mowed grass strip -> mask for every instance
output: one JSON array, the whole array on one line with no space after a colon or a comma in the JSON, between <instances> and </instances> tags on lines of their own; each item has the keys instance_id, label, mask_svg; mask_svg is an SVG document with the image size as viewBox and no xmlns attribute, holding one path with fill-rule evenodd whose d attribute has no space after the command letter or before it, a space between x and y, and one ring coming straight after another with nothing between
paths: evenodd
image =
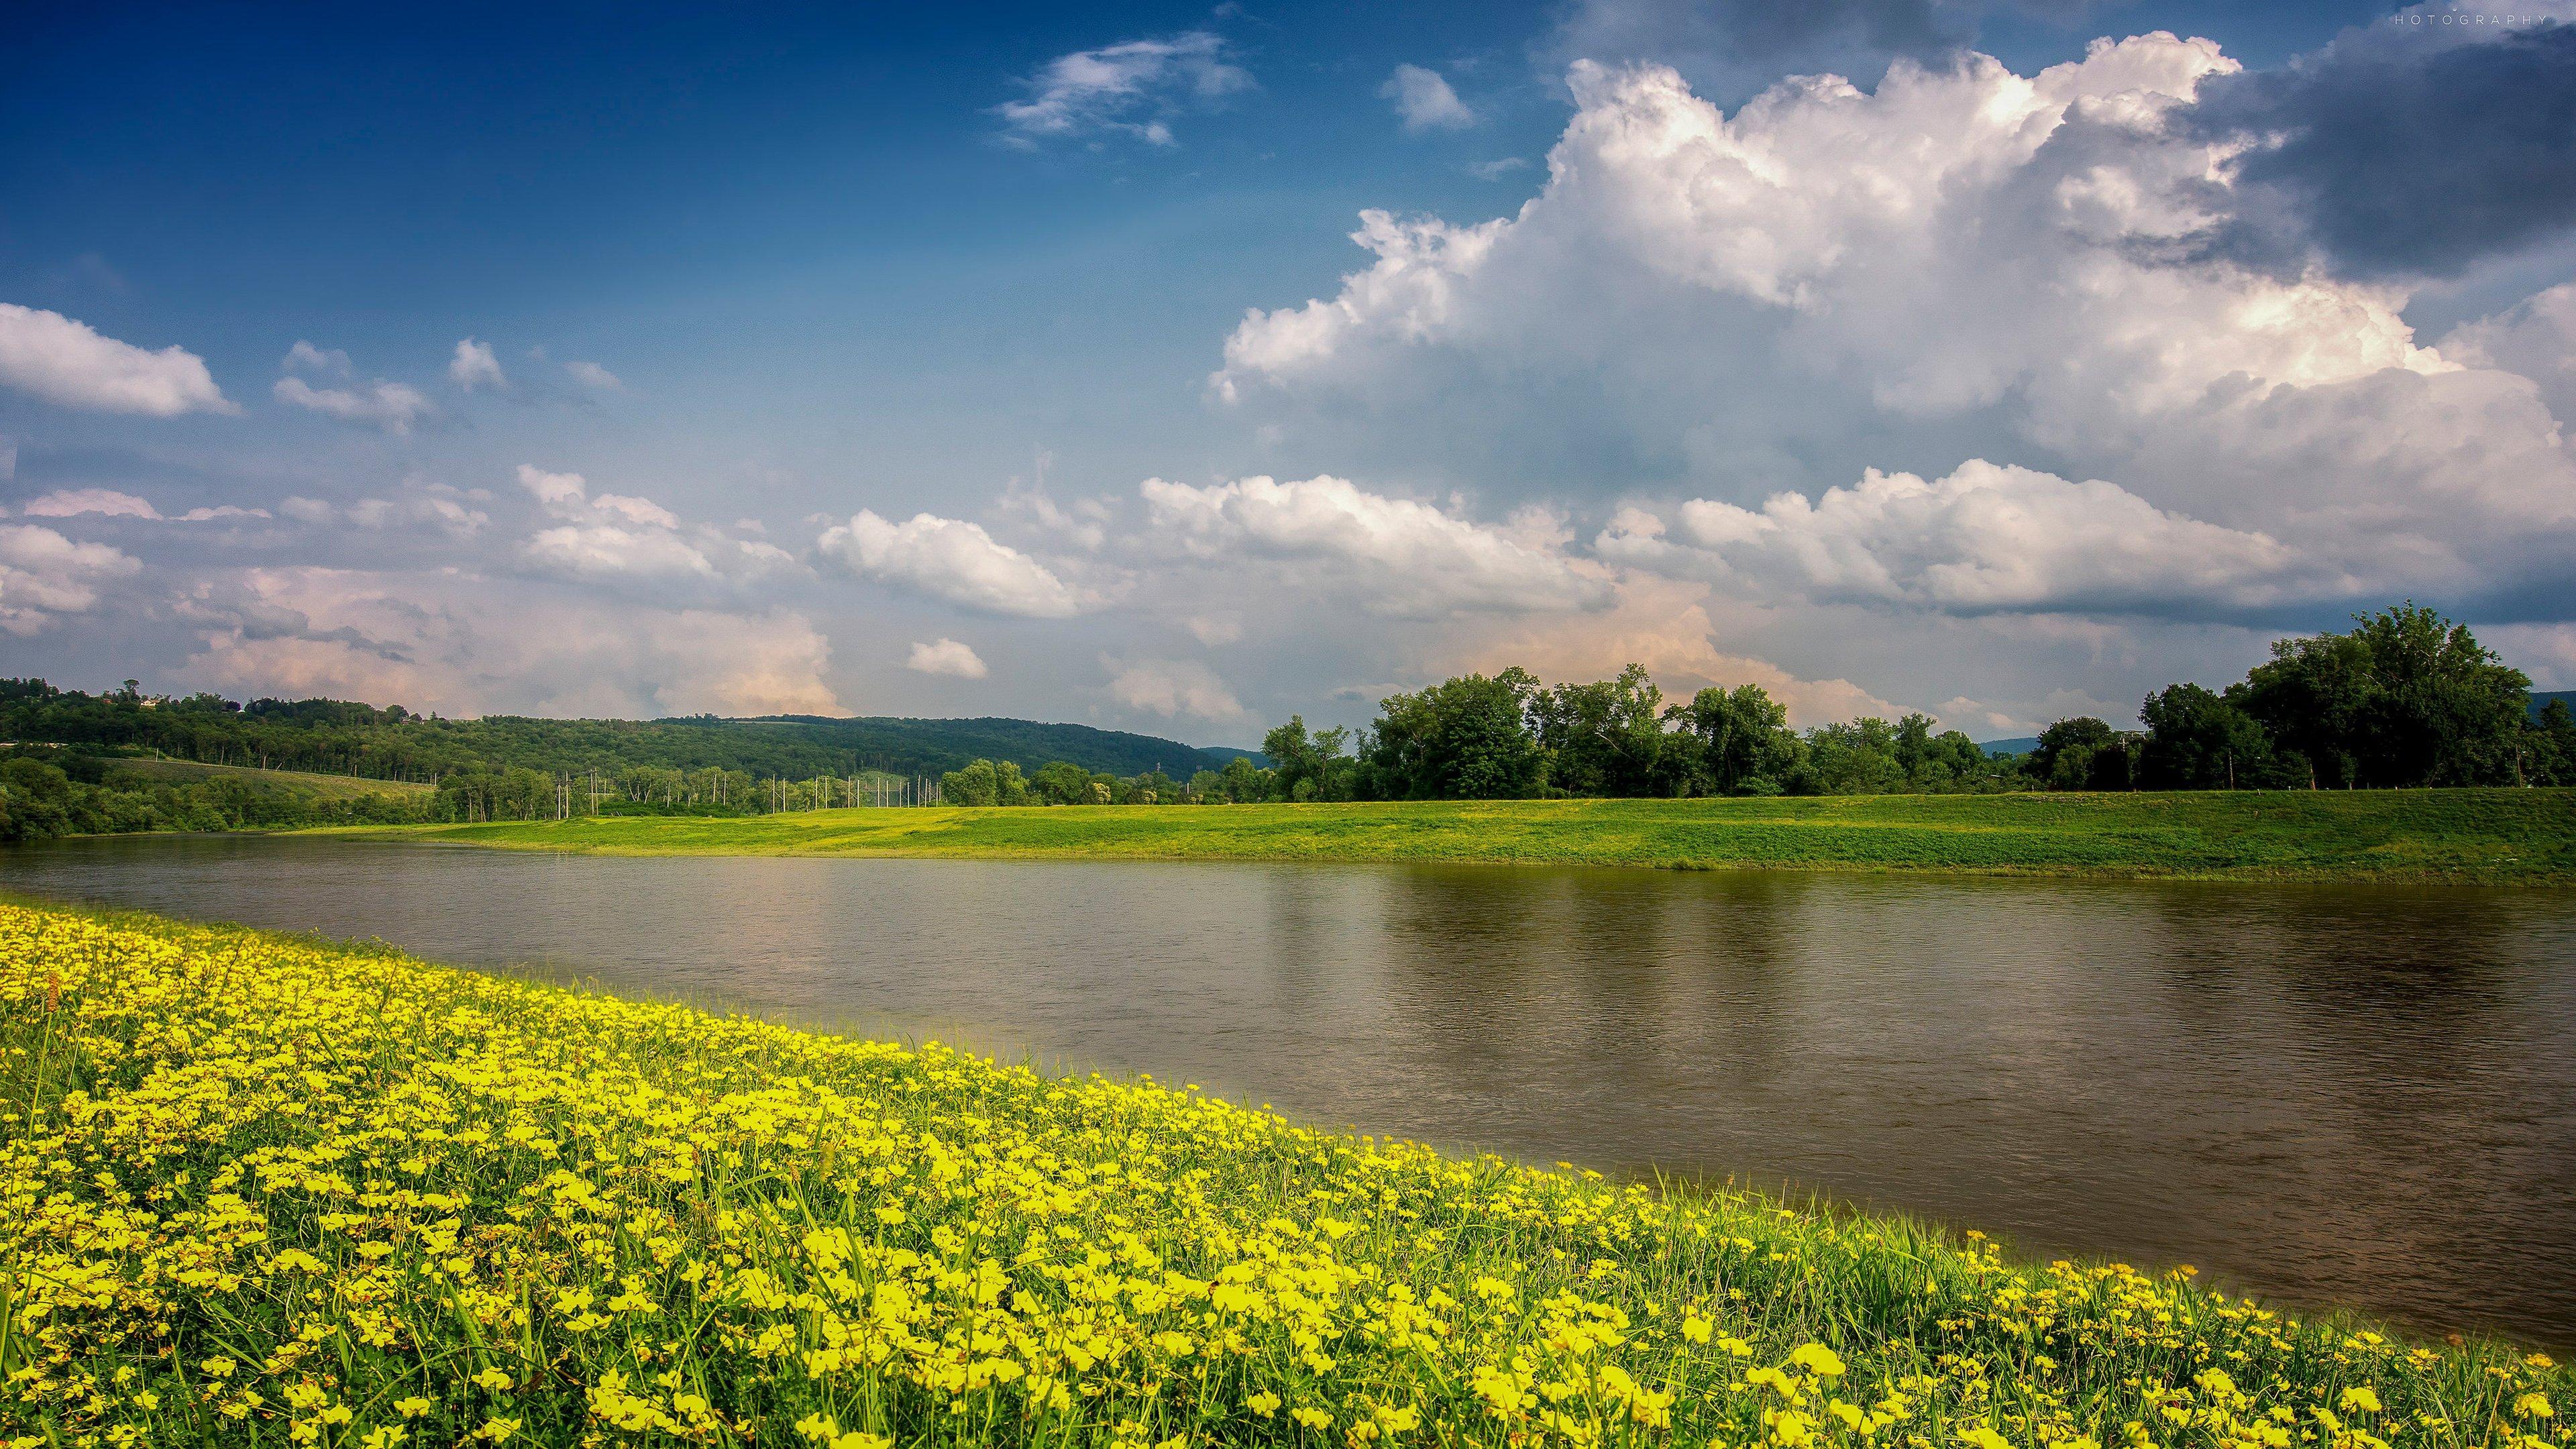
<instances>
[{"instance_id":1,"label":"mowed grass strip","mask_svg":"<svg viewBox=\"0 0 2576 1449\"><path fill-rule=\"evenodd\" d=\"M304 939L0 903L0 1441L14 1446L300 1444L330 1449L490 1443L1042 1449L1464 1449L2565 1449L2576 1414L2576 1376L2544 1355L2485 1340L2418 1346L2352 1321L2273 1310L2121 1264L2015 1264L1986 1242L1899 1218L1796 1210L1752 1194L1657 1189L1326 1132L1147 1081L1048 1077L935 1047L903 1048L532 985Z\"/></svg>"},{"instance_id":2,"label":"mowed grass strip","mask_svg":"<svg viewBox=\"0 0 2576 1449\"><path fill-rule=\"evenodd\" d=\"M1604 800L972 809L858 809L732 818L594 818L565 821L350 829L356 833L499 847L632 854L830 855L1544 863L1701 868L1760 867L2185 878L2576 884L2576 790L2463 789L2418 791L2041 794L1686 800Z\"/></svg>"}]
</instances>

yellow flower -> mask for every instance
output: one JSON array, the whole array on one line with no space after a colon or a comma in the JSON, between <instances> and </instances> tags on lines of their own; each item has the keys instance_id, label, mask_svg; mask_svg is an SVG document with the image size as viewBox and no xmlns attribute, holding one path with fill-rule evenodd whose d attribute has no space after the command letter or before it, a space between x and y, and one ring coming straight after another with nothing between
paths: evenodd
<instances>
[{"instance_id":1,"label":"yellow flower","mask_svg":"<svg viewBox=\"0 0 2576 1449\"><path fill-rule=\"evenodd\" d=\"M2372 1387L2355 1385L2344 1388L2339 1397L2339 1406L2344 1409L2377 1414L2383 1410L2381 1402Z\"/></svg>"},{"instance_id":2,"label":"yellow flower","mask_svg":"<svg viewBox=\"0 0 2576 1449\"><path fill-rule=\"evenodd\" d=\"M1822 1345L1810 1342L1794 1350L1790 1357L1790 1363L1805 1368L1819 1377L1840 1377L1846 1372L1846 1365L1834 1352Z\"/></svg>"}]
</instances>

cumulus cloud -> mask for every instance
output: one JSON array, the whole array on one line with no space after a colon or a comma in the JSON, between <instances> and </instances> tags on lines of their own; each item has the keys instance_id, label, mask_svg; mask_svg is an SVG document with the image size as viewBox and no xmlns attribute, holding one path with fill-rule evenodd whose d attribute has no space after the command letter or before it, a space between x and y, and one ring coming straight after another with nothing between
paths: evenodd
<instances>
[{"instance_id":1,"label":"cumulus cloud","mask_svg":"<svg viewBox=\"0 0 2576 1449\"><path fill-rule=\"evenodd\" d=\"M576 360L566 364L566 371L578 384L596 391L607 392L622 391L624 387L622 380L609 370L596 362Z\"/></svg>"},{"instance_id":2,"label":"cumulus cloud","mask_svg":"<svg viewBox=\"0 0 2576 1449\"><path fill-rule=\"evenodd\" d=\"M553 472L522 464L516 472L521 485L554 523L533 533L522 546L522 557L541 571L575 579L704 580L742 577L795 566L785 551L761 541L731 539L708 527L686 525L674 512L647 498L609 492L591 493L582 475Z\"/></svg>"},{"instance_id":3,"label":"cumulus cloud","mask_svg":"<svg viewBox=\"0 0 2576 1449\"><path fill-rule=\"evenodd\" d=\"M1170 718L1189 716L1221 724L1247 718L1250 713L1224 681L1205 665L1194 661L1144 660L1122 665L1106 658L1103 665L1115 671L1109 687L1112 698L1125 707Z\"/></svg>"},{"instance_id":4,"label":"cumulus cloud","mask_svg":"<svg viewBox=\"0 0 2576 1449\"><path fill-rule=\"evenodd\" d=\"M435 411L425 395L409 385L380 379L366 386L316 388L300 376L279 377L272 390L276 400L350 423L376 427L392 435L405 435Z\"/></svg>"},{"instance_id":5,"label":"cumulus cloud","mask_svg":"<svg viewBox=\"0 0 2576 1449\"><path fill-rule=\"evenodd\" d=\"M969 645L950 638L943 637L933 642L916 642L911 647L906 666L910 670L927 674L974 680L986 679L989 671L986 664Z\"/></svg>"},{"instance_id":6,"label":"cumulus cloud","mask_svg":"<svg viewBox=\"0 0 2576 1449\"><path fill-rule=\"evenodd\" d=\"M1422 617L1471 610L1522 612L1591 608L1608 600L1605 572L1564 552L1561 526L1545 512L1525 512L1503 527L1480 524L1418 501L1382 496L1330 475L1284 483L1258 476L1203 487L1150 478L1139 486L1154 528L1198 557L1230 559L1250 557L1314 567L1314 581L1345 589L1374 611Z\"/></svg>"},{"instance_id":7,"label":"cumulus cloud","mask_svg":"<svg viewBox=\"0 0 2576 1449\"><path fill-rule=\"evenodd\" d=\"M0 383L63 407L168 418L192 412L236 413L240 410L219 391L202 359L175 345L152 351L105 336L83 323L51 311L0 302Z\"/></svg>"},{"instance_id":8,"label":"cumulus cloud","mask_svg":"<svg viewBox=\"0 0 2576 1449\"><path fill-rule=\"evenodd\" d=\"M2576 421L2576 283L2565 283L2543 290L2499 314L2461 325L2443 338L2438 350L2466 366L2507 371L2533 380L2556 418Z\"/></svg>"},{"instance_id":9,"label":"cumulus cloud","mask_svg":"<svg viewBox=\"0 0 2576 1449\"><path fill-rule=\"evenodd\" d=\"M2267 535L2228 529L2168 512L2106 481L2073 482L2042 472L1972 460L1937 481L1870 470L1855 486L1831 488L1814 501L1798 493L1776 494L1757 510L1700 498L1683 503L1672 536L1662 519L1638 509L1623 510L1598 542L1604 555L1669 566L1678 551L1714 562L1723 572L1821 599L1899 604L1957 613L2025 611L2202 613L2213 605L2263 605L2296 591L2311 596L2349 587L2349 582L2303 579L2289 550Z\"/></svg>"},{"instance_id":10,"label":"cumulus cloud","mask_svg":"<svg viewBox=\"0 0 2576 1449\"><path fill-rule=\"evenodd\" d=\"M457 715L504 711L587 717L651 717L703 712L726 714L838 713L841 705L824 676L831 655L828 640L800 613L665 608L564 593L558 587L449 570L402 573L322 568L251 569L200 585L179 602L199 630L203 646L184 666L190 674L232 692L370 699Z\"/></svg>"},{"instance_id":11,"label":"cumulus cloud","mask_svg":"<svg viewBox=\"0 0 2576 1449\"><path fill-rule=\"evenodd\" d=\"M337 349L323 349L307 340L297 339L281 362L281 371L303 370L323 375L346 377L352 372L351 360L345 351Z\"/></svg>"},{"instance_id":12,"label":"cumulus cloud","mask_svg":"<svg viewBox=\"0 0 2576 1449\"><path fill-rule=\"evenodd\" d=\"M1868 512L1853 477L1930 477L1969 458L2032 466L2008 488L1955 475L1894 510L1923 507L1952 529L2005 503L2088 518L2116 503L2169 552L2191 537L2219 545L2203 568L2166 577L2226 608L2341 597L2348 587L2468 596L2562 580L2576 537L2576 477L2558 423L2532 379L2420 344L2404 320L2402 287L2252 265L2211 243L2250 207L2233 168L2246 142L2209 133L2192 115L2203 87L2240 69L2212 43L2159 34L2094 44L2085 58L2023 77L1983 55L1927 66L1899 59L1873 92L1832 76L1792 77L1727 116L1664 66L1570 68L1578 111L1550 155L1549 180L1516 215L1470 226L1366 211L1354 236L1376 259L1326 298L1249 314L1228 339L1214 389L1267 425L1286 420L1374 467L1461 472L1488 487L1535 489L1586 477L1596 498L1689 496L1758 513L1775 494L1846 490L1838 504ZM1967 565L1974 551L1895 587L1891 607L2052 596L2082 607L2139 607L2148 573L2111 530L2086 533L2109 582L2088 597L2072 583L2085 570L2059 555L2042 575ZM1886 537L1864 551L1893 563Z\"/></svg>"},{"instance_id":13,"label":"cumulus cloud","mask_svg":"<svg viewBox=\"0 0 2576 1449\"><path fill-rule=\"evenodd\" d=\"M0 525L0 630L20 636L33 635L62 615L84 613L97 605L102 587L139 571L139 561L111 546L90 542L76 542L43 525Z\"/></svg>"},{"instance_id":14,"label":"cumulus cloud","mask_svg":"<svg viewBox=\"0 0 2576 1449\"><path fill-rule=\"evenodd\" d=\"M148 499L108 488L56 489L29 501L21 511L29 517L72 517L84 515L133 518L150 521L199 522L238 518L269 518L268 510L226 505L193 508L177 515L165 515Z\"/></svg>"},{"instance_id":15,"label":"cumulus cloud","mask_svg":"<svg viewBox=\"0 0 2576 1449\"><path fill-rule=\"evenodd\" d=\"M1192 31L1067 53L1050 61L1025 83L1026 96L994 108L1014 144L1031 145L1038 138L1066 138L1101 132L1123 134L1158 146L1175 143L1169 122L1185 109L1209 106L1253 84L1250 74L1227 60L1228 48L1222 38L1210 31Z\"/></svg>"},{"instance_id":16,"label":"cumulus cloud","mask_svg":"<svg viewBox=\"0 0 2576 1449\"><path fill-rule=\"evenodd\" d=\"M846 523L827 528L817 541L818 551L857 577L896 586L964 607L990 613L1037 618L1059 618L1075 614L1083 603L1080 593L1037 559L998 541L977 523L921 513L898 525L864 508Z\"/></svg>"},{"instance_id":17,"label":"cumulus cloud","mask_svg":"<svg viewBox=\"0 0 2576 1449\"><path fill-rule=\"evenodd\" d=\"M458 387L469 392L488 387L497 390L506 389L509 384L491 346L470 337L457 342L448 367L449 378Z\"/></svg>"},{"instance_id":18,"label":"cumulus cloud","mask_svg":"<svg viewBox=\"0 0 2576 1449\"><path fill-rule=\"evenodd\" d=\"M1437 129L1463 129L1477 124L1478 115L1459 98L1448 81L1435 70L1407 63L1398 65L1380 89L1380 95L1392 103L1406 130L1417 133Z\"/></svg>"}]
</instances>

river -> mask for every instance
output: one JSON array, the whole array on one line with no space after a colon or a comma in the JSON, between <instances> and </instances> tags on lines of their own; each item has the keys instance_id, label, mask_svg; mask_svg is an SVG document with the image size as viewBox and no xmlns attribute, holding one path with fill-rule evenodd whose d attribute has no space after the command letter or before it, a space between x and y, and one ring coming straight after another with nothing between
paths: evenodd
<instances>
[{"instance_id":1,"label":"river","mask_svg":"<svg viewBox=\"0 0 2576 1449\"><path fill-rule=\"evenodd\" d=\"M2429 1332L2489 1327L2547 1347L2576 1347L2576 892L2038 881L1791 873L1468 867L576 857L312 839L223 836L72 840L0 852L0 885L15 891L392 942L427 956L842 1030L948 1040L1055 1068L1150 1073L1328 1125L1619 1173L1728 1179L1922 1214L1997 1234L2018 1251L2197 1266L2216 1281L2288 1304L2348 1304Z\"/></svg>"}]
</instances>

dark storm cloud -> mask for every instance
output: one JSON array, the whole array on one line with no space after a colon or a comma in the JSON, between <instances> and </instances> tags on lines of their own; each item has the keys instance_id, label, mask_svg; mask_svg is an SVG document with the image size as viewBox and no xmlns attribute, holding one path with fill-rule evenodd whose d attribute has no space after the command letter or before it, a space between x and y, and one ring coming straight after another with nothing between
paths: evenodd
<instances>
[{"instance_id":1,"label":"dark storm cloud","mask_svg":"<svg viewBox=\"0 0 2576 1449\"><path fill-rule=\"evenodd\" d=\"M2216 245L2246 260L2276 263L2319 252L2336 271L2349 276L2448 275L2487 255L2515 250L2576 224L2576 27L2549 23L2460 41L2459 32L2406 26L2402 16L2370 31L2353 33L2285 68L2209 79L2186 122L2205 135L2258 137L2240 172L2241 220Z\"/></svg>"}]
</instances>

